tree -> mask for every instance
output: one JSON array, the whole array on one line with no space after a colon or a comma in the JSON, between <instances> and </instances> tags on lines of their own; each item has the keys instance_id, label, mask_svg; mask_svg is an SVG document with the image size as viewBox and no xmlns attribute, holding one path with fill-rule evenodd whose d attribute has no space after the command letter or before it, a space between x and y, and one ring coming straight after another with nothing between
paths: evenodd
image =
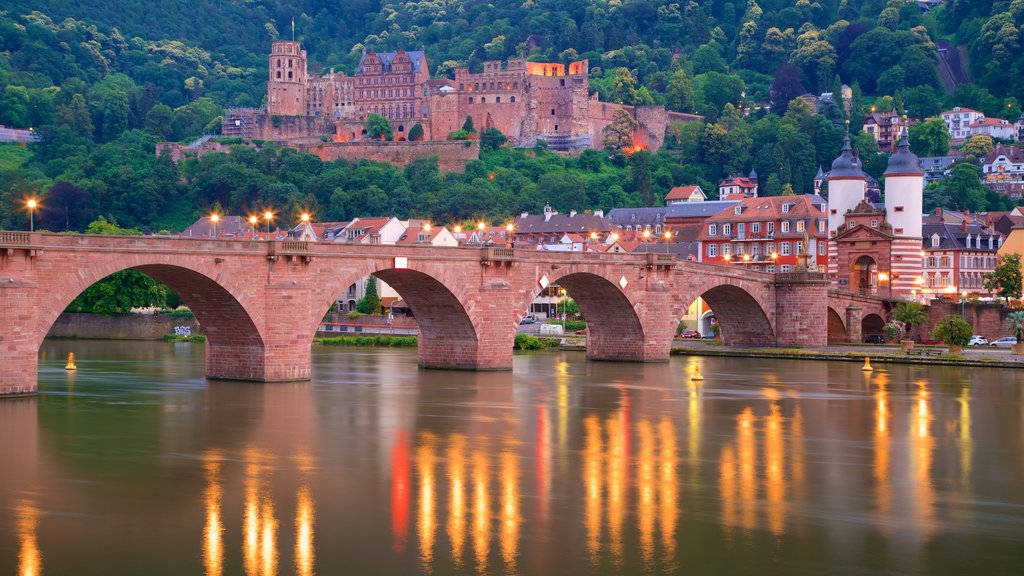
<instances>
[{"instance_id":1,"label":"tree","mask_svg":"<svg viewBox=\"0 0 1024 576\"><path fill-rule=\"evenodd\" d=\"M992 272L984 275L984 285L985 289L1005 299L1008 305L1010 298L1019 298L1024 284L1021 268L1021 256L1017 254L1003 254Z\"/></svg>"},{"instance_id":2,"label":"tree","mask_svg":"<svg viewBox=\"0 0 1024 576\"><path fill-rule=\"evenodd\" d=\"M632 145L633 133L640 126L627 111L620 109L614 112L612 120L603 130L603 145L605 149L615 153L621 152L623 149Z\"/></svg>"},{"instance_id":3,"label":"tree","mask_svg":"<svg viewBox=\"0 0 1024 576\"><path fill-rule=\"evenodd\" d=\"M994 143L990 136L982 134L978 134L971 137L962 145L961 150L966 158L973 159L983 158L991 153L994 149Z\"/></svg>"},{"instance_id":4,"label":"tree","mask_svg":"<svg viewBox=\"0 0 1024 576\"><path fill-rule=\"evenodd\" d=\"M497 129L492 127L489 127L485 129L481 139L481 148L484 150L496 150L505 144L508 140L506 136Z\"/></svg>"},{"instance_id":5,"label":"tree","mask_svg":"<svg viewBox=\"0 0 1024 576\"><path fill-rule=\"evenodd\" d=\"M376 278L373 276L369 276L367 282L364 296L356 304L357 311L364 314L379 315L381 312L381 302L377 291Z\"/></svg>"},{"instance_id":6,"label":"tree","mask_svg":"<svg viewBox=\"0 0 1024 576\"><path fill-rule=\"evenodd\" d=\"M410 130L408 134L408 141L419 141L423 140L424 136L424 131L423 127L421 123L417 122Z\"/></svg>"},{"instance_id":7,"label":"tree","mask_svg":"<svg viewBox=\"0 0 1024 576\"><path fill-rule=\"evenodd\" d=\"M633 188L637 193L643 206L649 207L654 206L654 195L651 181L652 177L651 170L652 156L650 151L642 150L635 153L631 156L631 172Z\"/></svg>"},{"instance_id":8,"label":"tree","mask_svg":"<svg viewBox=\"0 0 1024 576\"><path fill-rule=\"evenodd\" d=\"M945 156L949 150L950 134L944 121L940 118L931 118L925 122L911 125L909 129L909 138L912 151L921 156Z\"/></svg>"},{"instance_id":9,"label":"tree","mask_svg":"<svg viewBox=\"0 0 1024 576\"><path fill-rule=\"evenodd\" d=\"M168 139L172 133L173 110L168 106L162 103L157 103L146 113L144 127L146 131L159 136L162 139Z\"/></svg>"},{"instance_id":10,"label":"tree","mask_svg":"<svg viewBox=\"0 0 1024 576\"><path fill-rule=\"evenodd\" d=\"M87 190L66 182L60 181L53 184L44 198L38 220L38 227L44 229L56 232L62 232L80 230L92 217L92 211L89 206L91 201L91 195Z\"/></svg>"},{"instance_id":11,"label":"tree","mask_svg":"<svg viewBox=\"0 0 1024 576\"><path fill-rule=\"evenodd\" d=\"M694 109L694 90L691 82L685 71L681 68L674 71L667 84L665 97L666 99L665 106L670 110L681 112L692 112Z\"/></svg>"},{"instance_id":12,"label":"tree","mask_svg":"<svg viewBox=\"0 0 1024 576\"><path fill-rule=\"evenodd\" d=\"M393 134L391 126L388 120L384 117L375 113L369 113L364 124L368 136L372 139L392 140Z\"/></svg>"},{"instance_id":13,"label":"tree","mask_svg":"<svg viewBox=\"0 0 1024 576\"><path fill-rule=\"evenodd\" d=\"M1011 331L1017 339L1018 344L1024 343L1024 311L1015 311L1008 314L1008 319Z\"/></svg>"},{"instance_id":14,"label":"tree","mask_svg":"<svg viewBox=\"0 0 1024 576\"><path fill-rule=\"evenodd\" d=\"M892 310L891 315L892 319L902 323L906 328L907 335L909 335L913 326L918 326L926 323L928 316L922 304L914 302L901 302Z\"/></svg>"},{"instance_id":15,"label":"tree","mask_svg":"<svg viewBox=\"0 0 1024 576\"><path fill-rule=\"evenodd\" d=\"M791 101L806 92L801 80L801 73L800 69L790 64L783 64L776 72L770 87L769 95L773 113L781 115L785 114Z\"/></svg>"},{"instance_id":16,"label":"tree","mask_svg":"<svg viewBox=\"0 0 1024 576\"><path fill-rule=\"evenodd\" d=\"M934 327L931 333L931 337L942 341L951 346L964 346L969 343L973 333L973 328L960 315L950 314L941 319Z\"/></svg>"},{"instance_id":17,"label":"tree","mask_svg":"<svg viewBox=\"0 0 1024 576\"><path fill-rule=\"evenodd\" d=\"M467 115L463 125L462 124L461 130L471 134L475 135L476 131L474 124L473 119L471 115Z\"/></svg>"}]
</instances>

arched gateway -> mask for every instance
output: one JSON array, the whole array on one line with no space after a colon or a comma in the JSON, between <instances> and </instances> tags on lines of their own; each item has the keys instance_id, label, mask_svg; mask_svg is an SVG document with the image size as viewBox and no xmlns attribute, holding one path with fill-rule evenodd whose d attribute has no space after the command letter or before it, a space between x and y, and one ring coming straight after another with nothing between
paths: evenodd
<instances>
[{"instance_id":1,"label":"arched gateway","mask_svg":"<svg viewBox=\"0 0 1024 576\"><path fill-rule=\"evenodd\" d=\"M206 373L212 378L270 381L300 380L310 377L311 341L325 311L357 280L372 273L396 289L419 320L419 363L426 367L495 370L512 369L512 345L518 322L541 289L554 282L568 288L588 319L588 357L595 360L667 361L676 324L687 306L700 295L714 308L726 342L739 345L824 346L827 340L827 283L821 274L768 274L724 266L675 261L672 254L559 253L498 248L456 248L286 241L262 242L117 236L65 235L0 231L0 364L0 396L35 393L38 348L55 319L76 296L101 278L119 270L136 269L168 285L194 310L208 337Z\"/></svg>"}]
</instances>

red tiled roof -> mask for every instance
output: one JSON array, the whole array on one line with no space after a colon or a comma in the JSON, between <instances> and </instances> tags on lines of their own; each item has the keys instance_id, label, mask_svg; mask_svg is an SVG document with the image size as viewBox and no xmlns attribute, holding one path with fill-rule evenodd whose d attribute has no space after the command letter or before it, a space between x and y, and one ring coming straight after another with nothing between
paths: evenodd
<instances>
[{"instance_id":1,"label":"red tiled roof","mask_svg":"<svg viewBox=\"0 0 1024 576\"><path fill-rule=\"evenodd\" d=\"M692 195L695 190L699 189L699 186L679 186L671 189L664 199L667 200L680 200L687 199Z\"/></svg>"},{"instance_id":2,"label":"red tiled roof","mask_svg":"<svg viewBox=\"0 0 1024 576\"><path fill-rule=\"evenodd\" d=\"M754 188L758 185L746 177L739 177L735 178L730 178L723 181L718 187L737 185L742 188L746 188L750 189Z\"/></svg>"}]
</instances>

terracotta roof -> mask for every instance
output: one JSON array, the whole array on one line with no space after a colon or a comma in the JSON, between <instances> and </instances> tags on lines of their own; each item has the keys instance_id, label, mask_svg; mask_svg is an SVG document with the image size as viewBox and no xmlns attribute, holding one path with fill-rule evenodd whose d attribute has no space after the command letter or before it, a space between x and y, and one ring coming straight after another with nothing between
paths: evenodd
<instances>
[{"instance_id":1,"label":"terracotta roof","mask_svg":"<svg viewBox=\"0 0 1024 576\"><path fill-rule=\"evenodd\" d=\"M982 114L982 112L972 109L964 107L956 107L960 110L950 110L942 112L941 115L961 113L967 112L972 113Z\"/></svg>"},{"instance_id":2,"label":"terracotta roof","mask_svg":"<svg viewBox=\"0 0 1024 576\"><path fill-rule=\"evenodd\" d=\"M756 197L745 199L730 209L723 210L705 221L698 238L702 240L713 239L722 240L721 232L718 236L707 236L708 224L715 223L759 222L821 218L825 218L826 214L818 207L824 204L816 203L812 195ZM802 231L798 234L794 225L791 232L786 235L793 236L802 235ZM809 232L812 236L816 233L812 224L808 224ZM777 228L775 232L776 237L782 236L781 228ZM783 212L783 205L790 205L788 212ZM741 208L741 214L735 214L735 208Z\"/></svg>"},{"instance_id":3,"label":"terracotta roof","mask_svg":"<svg viewBox=\"0 0 1024 576\"><path fill-rule=\"evenodd\" d=\"M699 189L699 186L679 186L671 189L665 198L666 201L671 200L684 200L690 198L694 191Z\"/></svg>"},{"instance_id":4,"label":"terracotta roof","mask_svg":"<svg viewBox=\"0 0 1024 576\"><path fill-rule=\"evenodd\" d=\"M993 152L984 159L984 164L990 164L996 161L999 156L1005 156L1011 163L1024 163L1024 150L1014 146L1005 146L1002 144L997 144Z\"/></svg>"},{"instance_id":5,"label":"terracotta roof","mask_svg":"<svg viewBox=\"0 0 1024 576\"><path fill-rule=\"evenodd\" d=\"M409 227L397 241L400 244L411 244L420 243L419 236L423 229L420 227ZM445 227L437 226L432 226L429 232L427 232L427 238L424 242L429 242L435 239L442 231Z\"/></svg>"},{"instance_id":6,"label":"terracotta roof","mask_svg":"<svg viewBox=\"0 0 1024 576\"><path fill-rule=\"evenodd\" d=\"M746 177L737 177L735 178L728 178L720 183L719 187L736 185L742 188L755 188L757 184Z\"/></svg>"},{"instance_id":7,"label":"terracotta roof","mask_svg":"<svg viewBox=\"0 0 1024 576\"><path fill-rule=\"evenodd\" d=\"M968 127L973 128L987 126L996 126L1011 127L1014 125L1006 120L1001 119L997 118L985 118L981 120L971 123Z\"/></svg>"}]
</instances>

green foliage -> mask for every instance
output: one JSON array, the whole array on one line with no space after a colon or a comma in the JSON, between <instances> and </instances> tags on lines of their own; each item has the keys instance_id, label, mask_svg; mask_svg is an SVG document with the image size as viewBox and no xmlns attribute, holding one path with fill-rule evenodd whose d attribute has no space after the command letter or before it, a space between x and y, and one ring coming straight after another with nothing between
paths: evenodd
<instances>
[{"instance_id":1,"label":"green foliage","mask_svg":"<svg viewBox=\"0 0 1024 576\"><path fill-rule=\"evenodd\" d=\"M409 141L421 141L424 136L424 131L423 127L421 123L417 122L410 130L407 137Z\"/></svg>"},{"instance_id":2,"label":"green foliage","mask_svg":"<svg viewBox=\"0 0 1024 576\"><path fill-rule=\"evenodd\" d=\"M193 312L189 309L183 307L172 310L168 310L162 313L173 318L188 319L193 319L195 316Z\"/></svg>"},{"instance_id":3,"label":"green foliage","mask_svg":"<svg viewBox=\"0 0 1024 576\"><path fill-rule=\"evenodd\" d=\"M377 279L371 275L368 279L364 296L356 304L356 308L358 312L370 315L381 315L381 302L377 290Z\"/></svg>"},{"instance_id":4,"label":"green foliage","mask_svg":"<svg viewBox=\"0 0 1024 576\"><path fill-rule=\"evenodd\" d=\"M460 130L454 131L448 134L447 139L453 141L465 140L469 140L474 137L474 133L461 129Z\"/></svg>"},{"instance_id":5,"label":"green foliage","mask_svg":"<svg viewBox=\"0 0 1024 576\"><path fill-rule=\"evenodd\" d=\"M557 347L560 343L559 338L539 338L523 333L517 333L514 342L514 349L519 350L538 350L546 348Z\"/></svg>"},{"instance_id":6,"label":"green foliage","mask_svg":"<svg viewBox=\"0 0 1024 576\"><path fill-rule=\"evenodd\" d=\"M390 122L384 117L375 113L370 113L367 117L364 125L368 135L372 139L393 140L393 134Z\"/></svg>"},{"instance_id":7,"label":"green foliage","mask_svg":"<svg viewBox=\"0 0 1024 576\"><path fill-rule=\"evenodd\" d=\"M1008 319L1011 331L1017 339L1018 343L1024 343L1024 311L1015 311L1008 314Z\"/></svg>"},{"instance_id":8,"label":"green foliage","mask_svg":"<svg viewBox=\"0 0 1024 576\"><path fill-rule=\"evenodd\" d=\"M985 289L1005 299L1007 304L1011 298L1018 298L1021 294L1024 283L1021 267L1021 256L1017 254L1004 254L999 257L998 263L992 272L984 275L984 283Z\"/></svg>"},{"instance_id":9,"label":"green foliage","mask_svg":"<svg viewBox=\"0 0 1024 576\"><path fill-rule=\"evenodd\" d=\"M931 337L942 341L949 345L967 346L972 336L973 330L970 324L968 323L959 315L952 314L944 317L935 325L931 332Z\"/></svg>"},{"instance_id":10,"label":"green foliage","mask_svg":"<svg viewBox=\"0 0 1024 576\"><path fill-rule=\"evenodd\" d=\"M923 325L927 320L928 315L923 305L915 302L899 302L891 312L891 318L896 321L902 323L906 328L908 335L913 326Z\"/></svg>"},{"instance_id":11,"label":"green foliage","mask_svg":"<svg viewBox=\"0 0 1024 576\"><path fill-rule=\"evenodd\" d=\"M202 334L193 334L188 336L169 333L163 335L162 340L165 342L206 342L206 337Z\"/></svg>"},{"instance_id":12,"label":"green foliage","mask_svg":"<svg viewBox=\"0 0 1024 576\"><path fill-rule=\"evenodd\" d=\"M316 338L314 342L324 345L361 346L402 347L415 347L419 343L416 336L369 335L357 336L353 335L351 336L343 336L323 338Z\"/></svg>"},{"instance_id":13,"label":"green foliage","mask_svg":"<svg viewBox=\"0 0 1024 576\"><path fill-rule=\"evenodd\" d=\"M912 150L920 156L945 156L949 150L950 135L945 123L939 116L922 123L911 125L909 132L909 139Z\"/></svg>"},{"instance_id":14,"label":"green foliage","mask_svg":"<svg viewBox=\"0 0 1024 576\"><path fill-rule=\"evenodd\" d=\"M481 138L481 150L495 150L501 147L508 141L507 137L498 130L499 129L489 127L485 129Z\"/></svg>"},{"instance_id":15,"label":"green foliage","mask_svg":"<svg viewBox=\"0 0 1024 576\"><path fill-rule=\"evenodd\" d=\"M471 115L467 115L463 125L462 124L461 130L469 134L475 135L476 131L474 126L473 119Z\"/></svg>"},{"instance_id":16,"label":"green foliage","mask_svg":"<svg viewBox=\"0 0 1024 576\"><path fill-rule=\"evenodd\" d=\"M887 341L895 341L901 337L903 330L903 326L896 322L887 322L883 327L884 334Z\"/></svg>"}]
</instances>

